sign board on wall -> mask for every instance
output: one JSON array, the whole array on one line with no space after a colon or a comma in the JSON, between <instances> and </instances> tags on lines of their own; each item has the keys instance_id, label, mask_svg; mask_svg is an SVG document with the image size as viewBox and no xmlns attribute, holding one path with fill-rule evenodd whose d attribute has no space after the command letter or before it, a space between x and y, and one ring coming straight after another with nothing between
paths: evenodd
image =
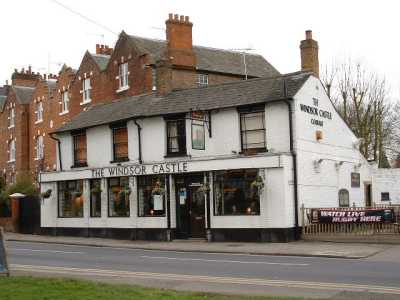
<instances>
[{"instance_id":1,"label":"sign board on wall","mask_svg":"<svg viewBox=\"0 0 400 300\"><path fill-rule=\"evenodd\" d=\"M0 274L4 274L8 276L9 276L9 270L7 260L5 245L4 236L4 232L2 227L0 227Z\"/></svg>"},{"instance_id":2,"label":"sign board on wall","mask_svg":"<svg viewBox=\"0 0 400 300\"><path fill-rule=\"evenodd\" d=\"M332 113L326 110L319 108L319 101L317 98L313 98L313 106L304 104L300 104L300 111L304 112L311 115L312 117L310 120L311 124L314 125L322 127L324 126L324 120L332 120Z\"/></svg>"},{"instance_id":3,"label":"sign board on wall","mask_svg":"<svg viewBox=\"0 0 400 300\"><path fill-rule=\"evenodd\" d=\"M360 173L356 173L355 172L351 173L351 187L360 187Z\"/></svg>"},{"instance_id":4,"label":"sign board on wall","mask_svg":"<svg viewBox=\"0 0 400 300\"><path fill-rule=\"evenodd\" d=\"M370 208L372 209L354 210L346 210L324 209L311 209L311 223L322 223L326 224L333 223L393 223L395 219L394 209L390 209Z\"/></svg>"}]
</instances>

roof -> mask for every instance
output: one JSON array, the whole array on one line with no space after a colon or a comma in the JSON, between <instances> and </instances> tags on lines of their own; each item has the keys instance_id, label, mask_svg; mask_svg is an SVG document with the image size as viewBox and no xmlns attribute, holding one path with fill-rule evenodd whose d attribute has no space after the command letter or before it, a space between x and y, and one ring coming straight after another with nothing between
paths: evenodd
<instances>
[{"instance_id":1,"label":"roof","mask_svg":"<svg viewBox=\"0 0 400 300\"><path fill-rule=\"evenodd\" d=\"M253 77L268 77L280 75L280 73L262 56L257 54L243 53L232 51L200 46L192 46L197 58L197 69L205 71L233 74L245 75L244 61L243 54L245 56L247 75ZM155 62L161 58L165 52L167 45L166 40L161 40L151 39L134 36L129 36L140 52L150 54L154 61Z\"/></svg>"},{"instance_id":2,"label":"roof","mask_svg":"<svg viewBox=\"0 0 400 300\"><path fill-rule=\"evenodd\" d=\"M108 124L114 122L135 118L156 116L188 112L192 110L210 110L248 105L253 104L269 102L293 97L312 73L300 72L266 78L258 78L245 81L239 81L226 83L202 88L198 88L175 91L163 96L158 96L154 94L141 95L130 97L109 103L91 107L89 110L81 112L70 121L55 131L59 133L79 129Z\"/></svg>"},{"instance_id":3,"label":"roof","mask_svg":"<svg viewBox=\"0 0 400 300\"><path fill-rule=\"evenodd\" d=\"M110 58L110 56L109 55L105 55L97 54L90 53L90 54L96 63L99 67L101 71L104 71L106 69L108 62Z\"/></svg>"},{"instance_id":4,"label":"roof","mask_svg":"<svg viewBox=\"0 0 400 300\"><path fill-rule=\"evenodd\" d=\"M36 88L31 87L19 86L12 86L13 91L14 90L17 99L20 104L29 104L30 102L35 89Z\"/></svg>"}]
</instances>

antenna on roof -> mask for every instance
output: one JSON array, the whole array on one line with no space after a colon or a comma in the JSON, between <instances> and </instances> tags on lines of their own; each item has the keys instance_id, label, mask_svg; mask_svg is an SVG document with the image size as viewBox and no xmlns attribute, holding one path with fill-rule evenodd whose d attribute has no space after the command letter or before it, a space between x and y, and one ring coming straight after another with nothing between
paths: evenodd
<instances>
[{"instance_id":1,"label":"antenna on roof","mask_svg":"<svg viewBox=\"0 0 400 300\"><path fill-rule=\"evenodd\" d=\"M237 51L242 54L243 58L244 71L245 75L245 80L249 79L248 78L247 70L246 57L246 52L244 51L252 51L256 49L250 47L248 48L240 48L228 49L232 51Z\"/></svg>"}]
</instances>

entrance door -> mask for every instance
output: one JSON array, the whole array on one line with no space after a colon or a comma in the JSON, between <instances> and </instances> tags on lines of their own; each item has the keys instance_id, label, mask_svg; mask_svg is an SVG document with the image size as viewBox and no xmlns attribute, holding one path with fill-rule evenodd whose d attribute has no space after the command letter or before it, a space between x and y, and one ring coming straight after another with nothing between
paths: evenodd
<instances>
[{"instance_id":1,"label":"entrance door","mask_svg":"<svg viewBox=\"0 0 400 300\"><path fill-rule=\"evenodd\" d=\"M177 218L177 238L205 238L205 203L204 194L198 191L204 180L203 175L187 175L189 176L176 177L175 180L176 184Z\"/></svg>"},{"instance_id":2,"label":"entrance door","mask_svg":"<svg viewBox=\"0 0 400 300\"><path fill-rule=\"evenodd\" d=\"M371 207L372 205L371 187L371 184L367 184L363 185L365 186L365 206L367 207Z\"/></svg>"}]
</instances>

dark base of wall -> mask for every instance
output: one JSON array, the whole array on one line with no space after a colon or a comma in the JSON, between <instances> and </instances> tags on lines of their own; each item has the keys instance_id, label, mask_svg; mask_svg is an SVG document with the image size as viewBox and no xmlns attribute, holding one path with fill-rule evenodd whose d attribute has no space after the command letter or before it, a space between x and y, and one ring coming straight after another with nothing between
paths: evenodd
<instances>
[{"instance_id":1,"label":"dark base of wall","mask_svg":"<svg viewBox=\"0 0 400 300\"><path fill-rule=\"evenodd\" d=\"M211 229L212 241L216 241L220 242L227 241L250 242L288 242L293 241L299 239L296 234L296 228L267 228L259 229L241 228L239 229Z\"/></svg>"},{"instance_id":2,"label":"dark base of wall","mask_svg":"<svg viewBox=\"0 0 400 300\"><path fill-rule=\"evenodd\" d=\"M166 241L175 239L177 236L174 228L169 231L163 228L151 229L108 228L54 228L42 227L41 234L45 235L60 236L90 237L107 238L129 240L143 240ZM221 242L226 241L249 242L288 242L298 240L300 236L298 231L294 228L265 228L261 229L241 228L239 229L211 229L211 241Z\"/></svg>"}]
</instances>

